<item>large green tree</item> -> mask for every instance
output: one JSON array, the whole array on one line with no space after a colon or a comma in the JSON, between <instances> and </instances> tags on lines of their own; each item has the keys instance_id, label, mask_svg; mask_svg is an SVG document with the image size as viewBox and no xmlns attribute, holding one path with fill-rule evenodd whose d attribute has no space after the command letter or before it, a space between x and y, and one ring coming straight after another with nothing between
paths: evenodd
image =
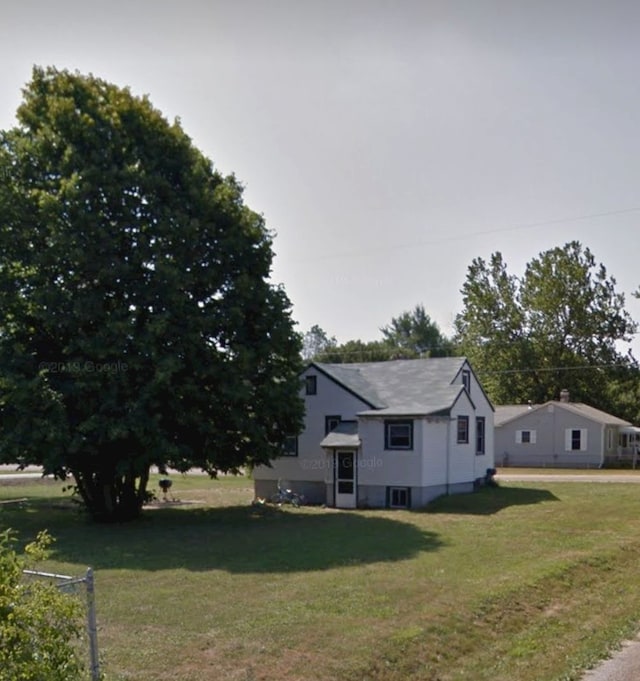
<instances>
[{"instance_id":1,"label":"large green tree","mask_svg":"<svg viewBox=\"0 0 640 681\"><path fill-rule=\"evenodd\" d=\"M634 369L634 358L619 351L620 345L630 340L637 327L624 308L624 295L616 291L616 280L608 276L604 266L597 264L589 249L575 241L542 253L527 263L523 278L509 274L501 253L494 253L488 263L479 257L470 266L462 290L464 309L456 318L456 340L462 352L468 356L479 373L492 399L497 403L541 402L558 398L561 389L568 388L574 398L604 409L616 409L610 383L621 369Z\"/></svg>"},{"instance_id":2,"label":"large green tree","mask_svg":"<svg viewBox=\"0 0 640 681\"><path fill-rule=\"evenodd\" d=\"M0 458L6 462L36 463L60 477L73 476L82 499L97 520L127 520L138 515L146 498L150 467L200 468L211 475L269 461L280 452L287 435L298 430L304 409L298 396L301 342L291 320L290 303L283 289L269 282L273 240L261 216L244 205L241 187L233 176L222 176L192 144L178 122L168 123L149 101L97 78L64 71L35 68L18 111L18 125L0 136Z\"/></svg>"}]
</instances>

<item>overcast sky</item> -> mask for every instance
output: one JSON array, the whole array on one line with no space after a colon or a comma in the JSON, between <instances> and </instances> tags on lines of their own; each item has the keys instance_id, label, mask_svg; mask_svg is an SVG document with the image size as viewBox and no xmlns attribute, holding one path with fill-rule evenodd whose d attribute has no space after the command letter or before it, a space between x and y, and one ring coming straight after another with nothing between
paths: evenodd
<instances>
[{"instance_id":1,"label":"overcast sky","mask_svg":"<svg viewBox=\"0 0 640 681\"><path fill-rule=\"evenodd\" d=\"M630 294L640 286L640 194L640 3L630 0L466 0L325 0L311 3L304 0L110 0L15 0L4 5L0 22L0 129L10 128L33 64L88 72L148 97L170 119L179 117L186 132L223 173L233 172L246 187L246 204L264 215L275 236L274 281L284 284L302 332L317 323L340 341L379 339L379 328L420 302L447 336L462 305L460 290L472 259L501 251L511 274L522 275L526 263L543 251L577 239L603 263L626 297L626 309L640 322L640 303ZM633 349L640 356L638 336Z\"/></svg>"}]
</instances>

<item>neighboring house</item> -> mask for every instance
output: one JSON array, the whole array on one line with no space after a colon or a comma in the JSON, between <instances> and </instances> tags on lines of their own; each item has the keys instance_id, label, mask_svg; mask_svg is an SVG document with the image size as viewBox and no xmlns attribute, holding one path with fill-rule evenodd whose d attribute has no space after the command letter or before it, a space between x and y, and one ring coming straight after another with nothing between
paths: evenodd
<instances>
[{"instance_id":1,"label":"neighboring house","mask_svg":"<svg viewBox=\"0 0 640 681\"><path fill-rule=\"evenodd\" d=\"M493 408L466 358L431 358L427 359L349 364L311 363L302 374L302 392L306 406L304 429L298 437L292 437L283 456L273 461L272 467L261 466L253 470L256 496L268 498L275 491L278 480L285 481L295 491L305 495L308 501L341 508L370 507L416 508L443 494L469 492L486 479L488 469L494 467Z\"/></svg>"},{"instance_id":2,"label":"neighboring house","mask_svg":"<svg viewBox=\"0 0 640 681\"><path fill-rule=\"evenodd\" d=\"M495 406L495 461L497 466L509 466L587 468L600 467L632 455L636 430L628 422L585 404L571 402L569 392L563 389L559 401L549 401L540 405Z\"/></svg>"}]
</instances>

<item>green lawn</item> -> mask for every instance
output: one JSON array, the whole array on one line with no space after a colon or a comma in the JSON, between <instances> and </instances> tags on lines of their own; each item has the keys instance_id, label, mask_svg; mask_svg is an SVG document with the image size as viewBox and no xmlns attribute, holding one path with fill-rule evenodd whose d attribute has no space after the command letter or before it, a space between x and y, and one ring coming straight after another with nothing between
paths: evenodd
<instances>
[{"instance_id":1,"label":"green lawn","mask_svg":"<svg viewBox=\"0 0 640 681\"><path fill-rule=\"evenodd\" d=\"M25 505L0 505L0 526L15 528L24 542L46 527L56 539L54 558L44 568L70 574L82 574L88 565L95 569L101 655L108 681L194 681L207 678L234 681L514 681L576 680L585 668L640 625L640 486L610 483L508 483L473 494L442 499L425 511L338 511L330 509L253 507L251 481L239 477L214 481L202 476L176 477L172 493L182 504L160 503L137 523L103 526L91 524L73 508L59 483L34 480L6 483L0 478L0 499L28 497Z\"/></svg>"}]
</instances>

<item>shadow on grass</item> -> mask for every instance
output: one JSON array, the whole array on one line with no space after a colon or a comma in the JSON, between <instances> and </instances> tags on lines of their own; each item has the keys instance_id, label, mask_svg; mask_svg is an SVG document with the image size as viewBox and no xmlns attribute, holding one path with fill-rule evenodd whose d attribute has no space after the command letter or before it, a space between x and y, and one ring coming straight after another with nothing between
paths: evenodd
<instances>
[{"instance_id":1,"label":"shadow on grass","mask_svg":"<svg viewBox=\"0 0 640 681\"><path fill-rule=\"evenodd\" d=\"M52 556L53 560L90 566L96 569L157 570L178 569L197 571L221 569L232 573L279 573L321 570L344 566L410 559L420 552L437 550L442 544L437 534L423 530L412 524L381 515L313 508L296 510L287 508L236 506L217 508L168 508L147 512L139 521L118 525L97 525L84 520L71 510L52 509L46 514L34 505L33 509L3 515L5 521L12 515L13 527L27 542L44 526L56 540Z\"/></svg>"},{"instance_id":2,"label":"shadow on grass","mask_svg":"<svg viewBox=\"0 0 640 681\"><path fill-rule=\"evenodd\" d=\"M525 487L487 486L473 494L464 494L441 497L433 501L424 511L428 513L483 515L491 515L511 506L532 505L552 501L559 501L558 497L546 489L537 489Z\"/></svg>"}]
</instances>

